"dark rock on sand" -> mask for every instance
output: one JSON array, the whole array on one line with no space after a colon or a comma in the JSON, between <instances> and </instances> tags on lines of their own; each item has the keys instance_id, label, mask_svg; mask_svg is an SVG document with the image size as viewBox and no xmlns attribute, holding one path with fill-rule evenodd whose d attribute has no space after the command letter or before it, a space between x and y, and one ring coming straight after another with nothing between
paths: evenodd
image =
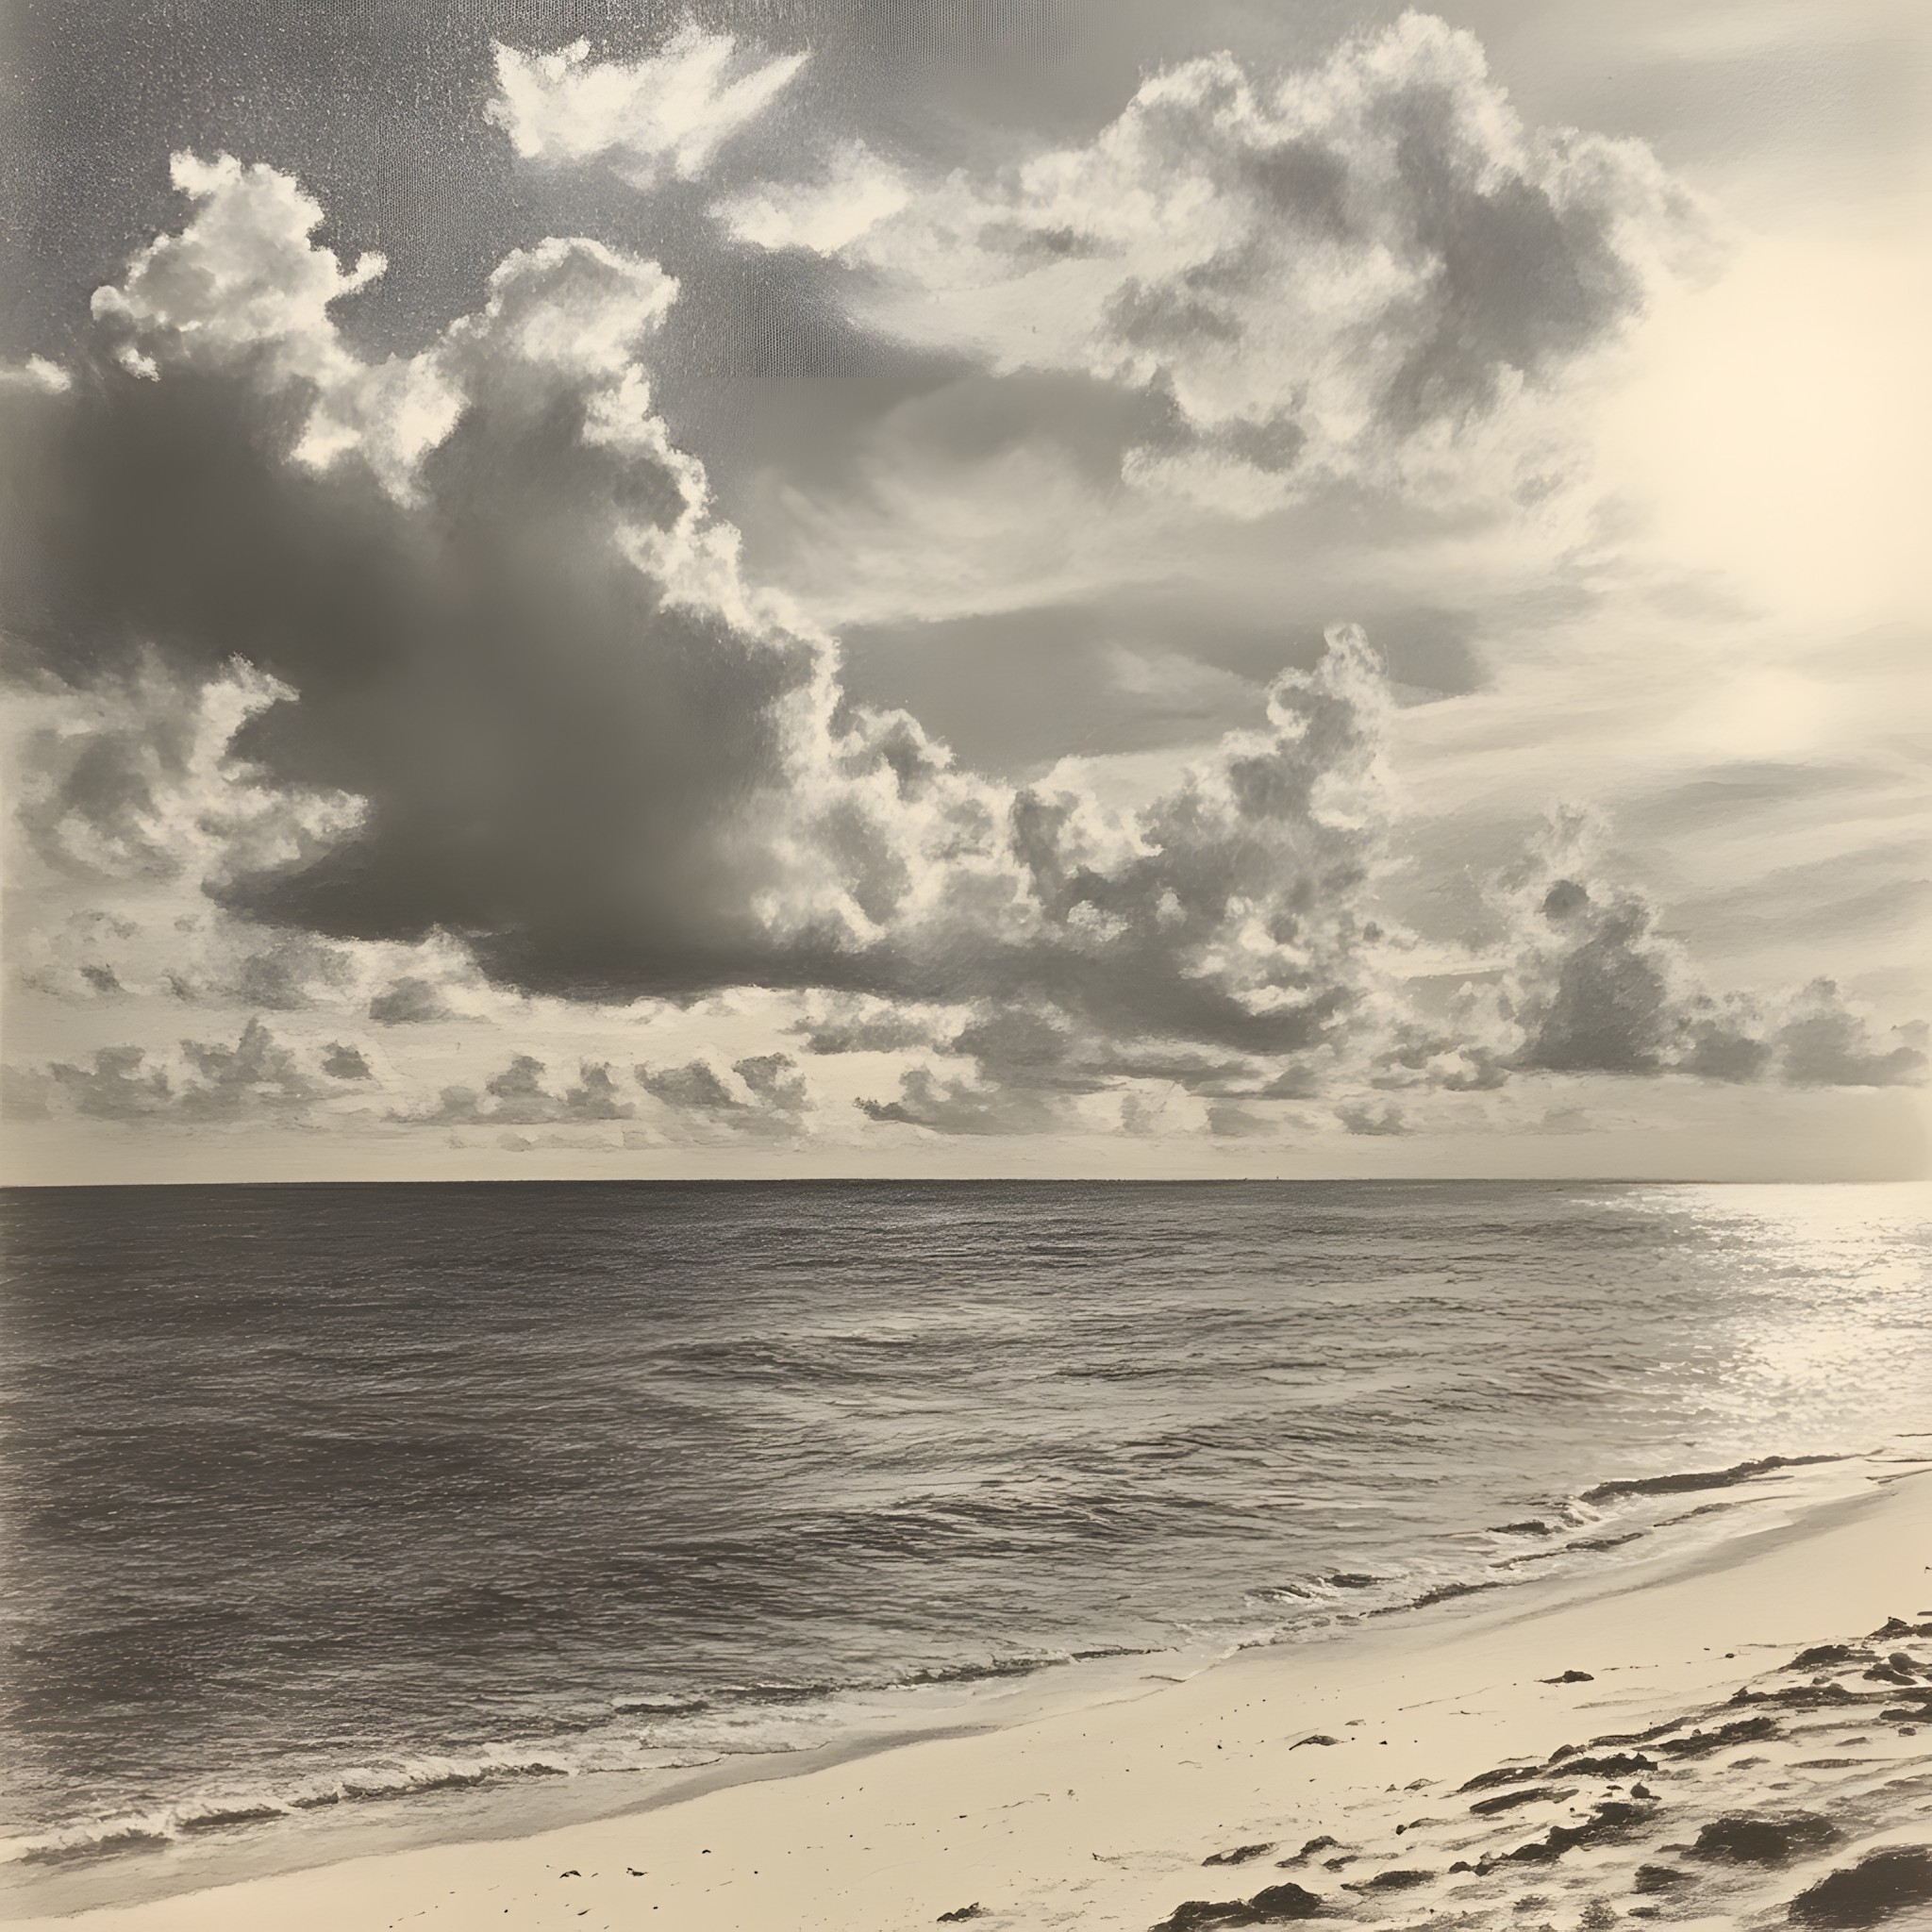
<instances>
[{"instance_id":1,"label":"dark rock on sand","mask_svg":"<svg viewBox=\"0 0 1932 1932\"><path fill-rule=\"evenodd\" d=\"M1204 1866L1230 1866L1242 1864L1274 1850L1276 1845L1273 1841L1243 1845L1211 1855L1203 1860Z\"/></svg>"},{"instance_id":2,"label":"dark rock on sand","mask_svg":"<svg viewBox=\"0 0 1932 1932\"><path fill-rule=\"evenodd\" d=\"M1575 1795L1574 1787L1561 1790L1548 1785L1517 1790L1474 1802L1469 1808L1474 1815L1491 1816L1536 1802L1560 1802Z\"/></svg>"},{"instance_id":3,"label":"dark rock on sand","mask_svg":"<svg viewBox=\"0 0 1932 1932\"><path fill-rule=\"evenodd\" d=\"M937 1923L965 1923L987 1915L984 1907L978 1902L938 1915Z\"/></svg>"},{"instance_id":4,"label":"dark rock on sand","mask_svg":"<svg viewBox=\"0 0 1932 1932\"><path fill-rule=\"evenodd\" d=\"M1241 1927L1286 1923L1311 1918L1322 1912L1321 1897L1290 1881L1266 1889L1245 1901L1214 1902L1195 1900L1183 1903L1170 1917L1153 1928L1153 1932L1208 1932L1208 1928Z\"/></svg>"},{"instance_id":5,"label":"dark rock on sand","mask_svg":"<svg viewBox=\"0 0 1932 1932\"><path fill-rule=\"evenodd\" d=\"M1314 1734L1308 1737L1296 1740L1290 1748L1301 1748L1306 1745L1327 1746L1337 1745L1340 1740L1326 1734Z\"/></svg>"},{"instance_id":6,"label":"dark rock on sand","mask_svg":"<svg viewBox=\"0 0 1932 1932\"><path fill-rule=\"evenodd\" d=\"M1873 1636L1881 1638L1916 1637L1932 1637L1932 1622L1910 1623L1894 1615Z\"/></svg>"},{"instance_id":7,"label":"dark rock on sand","mask_svg":"<svg viewBox=\"0 0 1932 1932\"><path fill-rule=\"evenodd\" d=\"M1479 1774L1459 1787L1457 1795L1524 1781L1536 1777L1541 1770L1541 1766L1522 1766L1518 1767L1501 1767Z\"/></svg>"},{"instance_id":8,"label":"dark rock on sand","mask_svg":"<svg viewBox=\"0 0 1932 1932\"><path fill-rule=\"evenodd\" d=\"M1813 1670L1844 1663L1862 1654L1856 1651L1853 1646L1840 1643L1830 1643L1810 1647L1803 1651L1783 1668L1790 1670Z\"/></svg>"},{"instance_id":9,"label":"dark rock on sand","mask_svg":"<svg viewBox=\"0 0 1932 1932\"><path fill-rule=\"evenodd\" d=\"M1319 1852L1337 1847L1341 1841L1331 1836L1323 1835L1313 1838L1307 1841L1299 1851L1288 1858L1278 1861L1278 1868L1285 1868L1305 1861Z\"/></svg>"},{"instance_id":10,"label":"dark rock on sand","mask_svg":"<svg viewBox=\"0 0 1932 1932\"><path fill-rule=\"evenodd\" d=\"M1668 1866L1647 1863L1638 1867L1634 1874L1633 1889L1637 1893L1649 1894L1670 1890L1692 1882L1691 1875Z\"/></svg>"},{"instance_id":11,"label":"dark rock on sand","mask_svg":"<svg viewBox=\"0 0 1932 1932\"><path fill-rule=\"evenodd\" d=\"M1793 1687L1763 1694L1750 1701L1773 1703L1783 1708L1805 1709L1862 1704L1883 1696L1884 1692L1857 1692L1835 1682Z\"/></svg>"},{"instance_id":12,"label":"dark rock on sand","mask_svg":"<svg viewBox=\"0 0 1932 1932\"><path fill-rule=\"evenodd\" d=\"M1653 1815L1648 1806L1609 1799L1596 1806L1590 1818L1576 1825L1554 1825L1541 1840L1532 1841L1504 1855L1507 1861L1551 1862L1580 1845L1619 1837Z\"/></svg>"},{"instance_id":13,"label":"dark rock on sand","mask_svg":"<svg viewBox=\"0 0 1932 1932\"><path fill-rule=\"evenodd\" d=\"M1727 1814L1701 1827L1690 1856L1724 1861L1765 1865L1782 1864L1798 1856L1822 1851L1838 1841L1841 1835L1829 1820L1816 1813L1793 1812L1779 1814Z\"/></svg>"},{"instance_id":14,"label":"dark rock on sand","mask_svg":"<svg viewBox=\"0 0 1932 1932\"><path fill-rule=\"evenodd\" d=\"M1864 1679L1909 1688L1915 1686L1916 1680L1909 1671L1903 1671L1889 1661L1873 1664L1862 1674Z\"/></svg>"},{"instance_id":15,"label":"dark rock on sand","mask_svg":"<svg viewBox=\"0 0 1932 1932\"><path fill-rule=\"evenodd\" d=\"M1932 1902L1932 1846L1892 1846L1874 1852L1852 1866L1837 1870L1795 1897L1790 1906L1790 1918L1797 1924L1823 1927L1865 1927L1882 1924L1895 1913Z\"/></svg>"},{"instance_id":16,"label":"dark rock on sand","mask_svg":"<svg viewBox=\"0 0 1932 1932\"><path fill-rule=\"evenodd\" d=\"M1709 1732L1694 1731L1683 1738L1660 1740L1656 1746L1660 1753L1675 1757L1700 1757L1741 1743L1758 1741L1778 1736L1779 1729L1776 1720L1767 1715L1761 1715L1720 1726Z\"/></svg>"},{"instance_id":17,"label":"dark rock on sand","mask_svg":"<svg viewBox=\"0 0 1932 1932\"><path fill-rule=\"evenodd\" d=\"M1390 1869L1377 1874L1368 1879L1355 1882L1345 1889L1356 1890L1391 1890L1411 1889L1433 1881L1438 1874L1432 1871L1410 1869Z\"/></svg>"},{"instance_id":18,"label":"dark rock on sand","mask_svg":"<svg viewBox=\"0 0 1932 1932\"><path fill-rule=\"evenodd\" d=\"M1595 1681L1592 1674L1574 1669L1568 1669L1558 1675L1540 1680L1546 1684L1566 1684Z\"/></svg>"},{"instance_id":19,"label":"dark rock on sand","mask_svg":"<svg viewBox=\"0 0 1932 1932\"><path fill-rule=\"evenodd\" d=\"M1654 1771L1658 1768L1654 1759L1640 1753L1619 1753L1594 1757L1581 1756L1571 1758L1564 1763L1563 1772L1566 1776L1593 1775L1607 1778L1624 1778L1640 1772Z\"/></svg>"},{"instance_id":20,"label":"dark rock on sand","mask_svg":"<svg viewBox=\"0 0 1932 1932\"><path fill-rule=\"evenodd\" d=\"M1623 1734L1606 1734L1591 1738L1589 1741L1591 1748L1612 1747L1649 1742L1679 1729L1690 1720L1686 1718L1675 1718L1658 1724L1641 1731Z\"/></svg>"}]
</instances>

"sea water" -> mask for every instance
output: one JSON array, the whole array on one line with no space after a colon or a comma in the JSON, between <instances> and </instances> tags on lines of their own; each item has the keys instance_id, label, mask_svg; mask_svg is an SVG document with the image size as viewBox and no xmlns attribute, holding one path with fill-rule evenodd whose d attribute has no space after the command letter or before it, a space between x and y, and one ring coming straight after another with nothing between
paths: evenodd
<instances>
[{"instance_id":1,"label":"sea water","mask_svg":"<svg viewBox=\"0 0 1932 1932\"><path fill-rule=\"evenodd\" d=\"M1879 1476L1932 1444L1932 1207L1923 1189L1437 1184L518 1184L15 1191L6 1193L0 1487L6 1545L0 1832L17 1878L83 1863L136 1873L189 1844L266 1842L299 1863L303 1832L467 1790L614 1792L685 1767L806 1747L958 1706L976 1688L1128 1656L1198 1659L1541 1575L1614 1566L1671 1537L1729 1535L1796 1483Z\"/></svg>"}]
</instances>

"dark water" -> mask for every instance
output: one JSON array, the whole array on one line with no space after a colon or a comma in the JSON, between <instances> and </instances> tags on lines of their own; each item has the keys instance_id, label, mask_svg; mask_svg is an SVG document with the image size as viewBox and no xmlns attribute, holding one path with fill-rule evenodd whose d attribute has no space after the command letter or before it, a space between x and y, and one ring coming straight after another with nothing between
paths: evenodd
<instances>
[{"instance_id":1,"label":"dark water","mask_svg":"<svg viewBox=\"0 0 1932 1932\"><path fill-rule=\"evenodd\" d=\"M1606 1482L1897 1444L1932 1424L1932 1226L1923 1191L1374 1185L991 1186L513 1185L14 1191L4 1196L5 1833L15 1857L72 1857L467 1780L669 1766L820 1739L908 1684L953 1681L1116 1647L1210 1650L1561 1565L1619 1561L1620 1539L1818 1470L1719 1487L1591 1491Z\"/></svg>"}]
</instances>

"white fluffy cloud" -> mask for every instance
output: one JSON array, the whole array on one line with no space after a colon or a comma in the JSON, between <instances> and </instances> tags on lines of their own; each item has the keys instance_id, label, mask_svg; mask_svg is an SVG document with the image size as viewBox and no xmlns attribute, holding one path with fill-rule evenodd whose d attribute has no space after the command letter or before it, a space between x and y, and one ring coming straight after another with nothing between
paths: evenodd
<instances>
[{"instance_id":1,"label":"white fluffy cloud","mask_svg":"<svg viewBox=\"0 0 1932 1932\"><path fill-rule=\"evenodd\" d=\"M1546 490L1559 456L1520 406L1576 360L1618 335L1667 267L1704 240L1702 214L1641 143L1522 124L1472 37L1417 13L1347 44L1320 68L1263 78L1226 54L1192 60L1149 77L1122 114L1088 144L1040 153L999 174L908 181L868 154L846 154L828 183L766 188L722 203L720 216L741 240L832 255L867 275L853 300L870 322L912 341L977 352L993 370L1072 369L1167 396L1175 414L1172 433L1130 460L1129 475L1243 515L1324 485L1442 486L1482 455L1491 483L1499 455L1484 425L1514 416L1519 441L1500 454L1521 490Z\"/></svg>"},{"instance_id":2,"label":"white fluffy cloud","mask_svg":"<svg viewBox=\"0 0 1932 1932\"><path fill-rule=\"evenodd\" d=\"M241 874L295 864L329 847L361 822L362 803L344 792L276 782L260 766L237 754L234 741L244 724L296 695L288 686L238 659L205 682L176 671L150 650L130 666L75 691L34 701L38 719L18 752L18 819L37 853L58 870L99 879L186 879L219 886Z\"/></svg>"},{"instance_id":3,"label":"white fluffy cloud","mask_svg":"<svg viewBox=\"0 0 1932 1932\"><path fill-rule=\"evenodd\" d=\"M667 174L690 181L703 175L723 143L766 111L806 63L803 53L771 58L742 48L729 33L712 33L688 22L657 52L634 61L593 59L588 40L549 54L527 54L499 43L495 50L498 92L488 108L489 119L508 134L519 158L529 161L561 163L606 160L641 188Z\"/></svg>"},{"instance_id":4,"label":"white fluffy cloud","mask_svg":"<svg viewBox=\"0 0 1932 1932\"><path fill-rule=\"evenodd\" d=\"M768 182L720 202L714 211L733 239L771 251L800 249L827 256L844 250L908 206L915 192L901 172L873 153L862 142L852 142L839 148L819 178L788 183Z\"/></svg>"}]
</instances>

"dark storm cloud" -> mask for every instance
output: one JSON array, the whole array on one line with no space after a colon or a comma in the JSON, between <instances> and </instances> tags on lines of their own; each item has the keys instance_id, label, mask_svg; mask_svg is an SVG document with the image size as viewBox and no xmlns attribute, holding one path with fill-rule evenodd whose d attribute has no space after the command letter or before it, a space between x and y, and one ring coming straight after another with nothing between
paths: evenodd
<instances>
[{"instance_id":1,"label":"dark storm cloud","mask_svg":"<svg viewBox=\"0 0 1932 1932\"><path fill-rule=\"evenodd\" d=\"M237 376L187 368L152 382L97 367L65 397L29 397L7 437L7 621L33 673L73 685L128 675L158 646L182 676L213 675L239 654L302 693L246 730L238 748L289 784L319 783L372 801L362 834L314 863L253 874L227 894L237 908L346 937L415 937L437 925L477 934L515 930L518 951L535 959L579 945L623 957L641 986L702 983L718 969L691 956L746 919L706 841L775 762L774 706L810 673L808 651L667 601L662 584L621 556L616 526L632 519L661 529L685 510L685 480L663 462L599 446L586 432L585 394L511 361L480 381L462 421L423 466L424 506L404 508L353 463L318 476L290 462L301 401L258 391ZM91 740L42 817L80 818L104 838L142 813L143 757L181 762L181 726L160 709L133 746L108 735ZM125 855L135 869L171 862L135 845Z\"/></svg>"}]
</instances>

